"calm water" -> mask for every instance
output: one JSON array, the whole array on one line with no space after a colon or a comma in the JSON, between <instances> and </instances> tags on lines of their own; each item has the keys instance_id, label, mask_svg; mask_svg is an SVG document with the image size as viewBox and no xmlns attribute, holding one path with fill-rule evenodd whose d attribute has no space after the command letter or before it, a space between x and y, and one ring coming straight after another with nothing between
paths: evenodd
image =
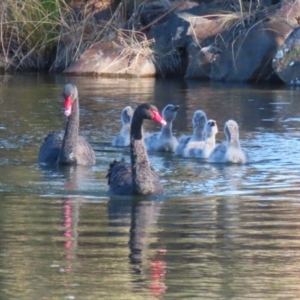
<instances>
[{"instance_id":1,"label":"calm water","mask_svg":"<svg viewBox=\"0 0 300 300\"><path fill-rule=\"evenodd\" d=\"M54 77L35 75L0 77L0 273L0 299L225 299L300 299L300 159L300 90L291 87L202 83L186 81L143 79L103 79ZM213 165L198 160L178 158L168 154L150 153L150 159L155 169L161 174L165 195L156 199L125 197L108 197L105 176L109 164L114 158L128 157L128 149L117 149L111 146L112 137L120 130L120 112L125 105L135 106L144 102L154 103L161 110L167 103L180 104L180 109L173 129L177 136L191 131L191 118L196 108L205 110L209 118L217 120L219 129L218 140L224 140L223 125L228 119L235 119L240 127L241 144L248 150L253 162L247 166ZM54 169L40 168L36 162L39 147L49 130L63 130L65 119L62 112L61 90L64 84L74 82L79 88L81 111L81 131L92 144L96 152L97 164L90 168L77 167ZM144 125L148 131L160 130L155 124L149 123Z\"/></svg>"}]
</instances>

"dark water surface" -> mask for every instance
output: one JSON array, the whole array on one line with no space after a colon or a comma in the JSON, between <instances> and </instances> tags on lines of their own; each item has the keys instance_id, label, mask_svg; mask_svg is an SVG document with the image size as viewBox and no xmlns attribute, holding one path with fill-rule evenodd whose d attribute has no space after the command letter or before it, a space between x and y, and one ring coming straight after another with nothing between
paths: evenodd
<instances>
[{"instance_id":1,"label":"dark water surface","mask_svg":"<svg viewBox=\"0 0 300 300\"><path fill-rule=\"evenodd\" d=\"M28 74L0 78L0 299L300 299L300 255L300 90L292 87L256 85L244 85L160 79L103 79L54 77ZM243 166L209 164L199 160L179 158L169 154L150 153L150 159L155 169L161 174L165 195L156 199L148 199L129 197L108 197L105 176L110 162L115 158L128 157L128 149L118 149L111 146L112 137L120 130L120 113L124 106L130 105L134 107L143 102L155 103L160 110L168 103L179 104L180 108L174 124L174 131L177 136L191 132L191 119L196 108L205 110L209 118L216 119L219 129L218 140L224 140L223 125L228 119L235 119L240 127L241 145L247 149L253 163ZM76 167L55 169L41 168L36 163L39 146L49 131L63 129L65 123L61 94L62 86L70 81L79 87L81 111L81 131L92 144L96 152L97 164L91 168ZM159 130L158 126L148 122L145 126L148 131Z\"/></svg>"}]
</instances>

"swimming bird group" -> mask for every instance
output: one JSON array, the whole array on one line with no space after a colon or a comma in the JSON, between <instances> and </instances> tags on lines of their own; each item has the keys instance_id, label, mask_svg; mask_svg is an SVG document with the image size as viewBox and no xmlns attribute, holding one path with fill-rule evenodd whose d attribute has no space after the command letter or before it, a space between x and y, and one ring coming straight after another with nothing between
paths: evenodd
<instances>
[{"instance_id":1,"label":"swimming bird group","mask_svg":"<svg viewBox=\"0 0 300 300\"><path fill-rule=\"evenodd\" d=\"M249 162L249 156L240 146L238 124L233 120L228 120L224 126L224 132L226 136L226 140L220 144L216 145L216 136L218 129L216 121L211 119L207 120L205 112L201 110L196 110L192 118L193 132L190 136L182 136L178 141L172 132L172 124L177 115L179 105L168 104L163 110L161 116L156 106L145 103L140 105L134 110L129 106L125 107L121 113L122 128L113 140L112 145L118 147L130 146L130 163L120 160L111 163L106 177L108 181L109 193L117 195L157 195L162 194L163 190L158 173L151 166L148 156L147 151L154 151L173 152L176 156L201 158L213 163L235 163L244 164ZM63 88L64 110L67 120L64 133L53 132L48 134L39 151L38 160L39 164L66 165L94 165L96 162L94 150L84 137L79 134L79 100L77 87L72 84L68 84ZM161 132L149 133L144 133L143 126L143 120L151 120L161 125Z\"/></svg>"}]
</instances>

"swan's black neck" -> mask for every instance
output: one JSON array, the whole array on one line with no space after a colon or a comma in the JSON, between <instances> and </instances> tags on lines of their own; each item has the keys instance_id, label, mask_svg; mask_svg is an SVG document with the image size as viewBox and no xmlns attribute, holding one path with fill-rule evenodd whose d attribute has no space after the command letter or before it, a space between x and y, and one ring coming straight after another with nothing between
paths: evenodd
<instances>
[{"instance_id":1,"label":"swan's black neck","mask_svg":"<svg viewBox=\"0 0 300 300\"><path fill-rule=\"evenodd\" d=\"M63 139L62 146L59 158L59 163L62 164L66 164L68 165L76 163L75 151L77 143L78 134L79 128L79 103L78 99L75 99L73 104L71 113L67 120L65 131Z\"/></svg>"},{"instance_id":2,"label":"swan's black neck","mask_svg":"<svg viewBox=\"0 0 300 300\"><path fill-rule=\"evenodd\" d=\"M132 177L133 193L140 194L147 194L147 189L152 184L148 182L151 177L151 168L146 149L142 135L142 127L143 119L134 116L131 125L130 149L131 155Z\"/></svg>"}]
</instances>

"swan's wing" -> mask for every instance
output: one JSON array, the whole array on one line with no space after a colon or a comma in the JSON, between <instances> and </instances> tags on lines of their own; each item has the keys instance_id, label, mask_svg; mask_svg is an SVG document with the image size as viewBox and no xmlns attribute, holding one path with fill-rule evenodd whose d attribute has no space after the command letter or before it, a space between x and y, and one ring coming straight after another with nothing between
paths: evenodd
<instances>
[{"instance_id":1,"label":"swan's wing","mask_svg":"<svg viewBox=\"0 0 300 300\"><path fill-rule=\"evenodd\" d=\"M221 163L225 162L226 158L225 158L227 150L227 145L226 143L222 143L218 145L217 145L210 155L209 157L209 161L215 163Z\"/></svg>"},{"instance_id":2,"label":"swan's wing","mask_svg":"<svg viewBox=\"0 0 300 300\"><path fill-rule=\"evenodd\" d=\"M157 150L157 149L159 145L158 146L159 134L161 134L157 132L155 133L148 134L148 136L144 138L145 143L147 150L155 150L153 151Z\"/></svg>"},{"instance_id":3,"label":"swan's wing","mask_svg":"<svg viewBox=\"0 0 300 300\"><path fill-rule=\"evenodd\" d=\"M107 176L109 188L109 192L116 195L130 195L132 192L132 177L131 166L122 159L121 161L116 161L116 160L112 163L110 165Z\"/></svg>"},{"instance_id":4,"label":"swan's wing","mask_svg":"<svg viewBox=\"0 0 300 300\"><path fill-rule=\"evenodd\" d=\"M95 154L93 149L87 140L82 136L78 136L76 148L76 153L75 153L77 164L84 165L94 165L96 161Z\"/></svg>"},{"instance_id":5,"label":"swan's wing","mask_svg":"<svg viewBox=\"0 0 300 300\"><path fill-rule=\"evenodd\" d=\"M47 136L44 141L44 142L40 148L38 158L38 163L50 164L54 164L57 163L60 151L62 145L63 135L62 133L52 132L47 135Z\"/></svg>"},{"instance_id":6,"label":"swan's wing","mask_svg":"<svg viewBox=\"0 0 300 300\"><path fill-rule=\"evenodd\" d=\"M189 141L183 151L183 156L186 157L197 157L197 153L200 151L201 153L204 147L205 143L204 141Z\"/></svg>"},{"instance_id":7,"label":"swan's wing","mask_svg":"<svg viewBox=\"0 0 300 300\"><path fill-rule=\"evenodd\" d=\"M160 177L158 173L151 167L152 178L153 188L150 194L157 195L163 194L164 191L160 181Z\"/></svg>"},{"instance_id":8,"label":"swan's wing","mask_svg":"<svg viewBox=\"0 0 300 300\"><path fill-rule=\"evenodd\" d=\"M113 139L112 144L113 146L122 147L129 146L130 142L130 127L128 126L123 126L121 130L115 138Z\"/></svg>"},{"instance_id":9,"label":"swan's wing","mask_svg":"<svg viewBox=\"0 0 300 300\"><path fill-rule=\"evenodd\" d=\"M167 142L165 149L165 151L171 152L175 152L175 151L177 148L179 143L178 142L177 138L175 136L171 136L173 137Z\"/></svg>"},{"instance_id":10,"label":"swan's wing","mask_svg":"<svg viewBox=\"0 0 300 300\"><path fill-rule=\"evenodd\" d=\"M130 137L128 133L128 136L124 136L124 135L120 133L121 134L119 134L113 139L112 146L121 147L129 146L130 142Z\"/></svg>"},{"instance_id":11,"label":"swan's wing","mask_svg":"<svg viewBox=\"0 0 300 300\"><path fill-rule=\"evenodd\" d=\"M226 161L231 163L244 164L248 162L249 162L249 157L247 153L239 147L229 147L226 154Z\"/></svg>"},{"instance_id":12,"label":"swan's wing","mask_svg":"<svg viewBox=\"0 0 300 300\"><path fill-rule=\"evenodd\" d=\"M175 155L183 155L183 153L184 149L190 140L191 138L191 136L184 135L180 137L178 141L178 144L175 150Z\"/></svg>"}]
</instances>

